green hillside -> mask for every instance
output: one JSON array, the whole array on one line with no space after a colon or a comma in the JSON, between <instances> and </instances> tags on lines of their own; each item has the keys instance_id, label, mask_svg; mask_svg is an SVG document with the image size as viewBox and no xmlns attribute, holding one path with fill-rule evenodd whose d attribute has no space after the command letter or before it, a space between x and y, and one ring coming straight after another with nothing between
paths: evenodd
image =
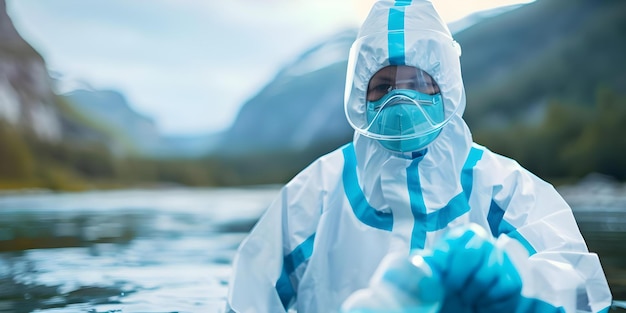
<instances>
[{"instance_id":1,"label":"green hillside","mask_svg":"<svg viewBox=\"0 0 626 313\"><path fill-rule=\"evenodd\" d=\"M539 175L556 183L578 178L597 171L626 181L626 143L621 134L626 133L626 62L623 58L626 54L626 1L614 0L539 0L533 3L478 24L456 35L463 48L462 64L467 94L467 107L465 117L473 131L476 141L515 159Z\"/></svg>"},{"instance_id":2,"label":"green hillside","mask_svg":"<svg viewBox=\"0 0 626 313\"><path fill-rule=\"evenodd\" d=\"M20 132L0 119L0 181L0 189L41 188L55 190L81 190L109 188L123 188L139 186L151 186L165 184L177 184L190 186L215 185L218 176L212 163L206 160L174 159L152 159L128 156L122 157L114 155L105 144L88 138L79 142L74 141L49 142L40 140L31 133Z\"/></svg>"},{"instance_id":3,"label":"green hillside","mask_svg":"<svg viewBox=\"0 0 626 313\"><path fill-rule=\"evenodd\" d=\"M539 0L533 3L478 24L456 35L463 48L462 64L468 99L466 118L473 129L510 125L504 122L521 119L531 109L542 112L549 100L556 99L588 107L592 106L598 89L603 87L622 92L626 90L626 61L622 60L626 52L626 2L618 0Z\"/></svg>"}]
</instances>

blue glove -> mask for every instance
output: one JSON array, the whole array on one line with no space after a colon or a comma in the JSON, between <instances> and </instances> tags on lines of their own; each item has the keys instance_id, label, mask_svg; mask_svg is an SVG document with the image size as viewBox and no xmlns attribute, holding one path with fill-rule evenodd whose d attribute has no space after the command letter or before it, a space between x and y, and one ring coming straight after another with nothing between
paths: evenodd
<instances>
[{"instance_id":1,"label":"blue glove","mask_svg":"<svg viewBox=\"0 0 626 313\"><path fill-rule=\"evenodd\" d=\"M440 273L446 295L441 312L515 312L521 300L522 281L517 271L505 252L494 245L492 237L482 228L474 223L467 226L452 230L436 244L431 255L425 256L425 260Z\"/></svg>"}]
</instances>

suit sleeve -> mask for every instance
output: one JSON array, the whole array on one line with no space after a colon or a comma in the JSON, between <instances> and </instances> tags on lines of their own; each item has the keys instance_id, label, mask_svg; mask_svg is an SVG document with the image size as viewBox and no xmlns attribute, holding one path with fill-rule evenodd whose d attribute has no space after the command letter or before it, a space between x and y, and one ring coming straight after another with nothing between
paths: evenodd
<instances>
[{"instance_id":1,"label":"suit sleeve","mask_svg":"<svg viewBox=\"0 0 626 313\"><path fill-rule=\"evenodd\" d=\"M580 232L570 207L551 185L525 170L521 169L513 172L507 180L506 186L496 186L490 211L490 224L495 235L504 234L515 239L524 246L527 253L526 259L518 265L524 283L523 296L530 298L539 299L558 308L562 307L567 312L607 312L611 304L611 294L598 257L595 253L590 253Z\"/></svg>"},{"instance_id":2,"label":"suit sleeve","mask_svg":"<svg viewBox=\"0 0 626 313\"><path fill-rule=\"evenodd\" d=\"M311 251L315 232L319 220L322 193L320 189L319 162L312 164L282 188L279 195L271 204L249 234L241 244L233 261L233 271L231 275L227 300L227 312L247 313L258 312L286 312L297 298L298 282L306 266L302 260L302 251Z\"/></svg>"}]
</instances>

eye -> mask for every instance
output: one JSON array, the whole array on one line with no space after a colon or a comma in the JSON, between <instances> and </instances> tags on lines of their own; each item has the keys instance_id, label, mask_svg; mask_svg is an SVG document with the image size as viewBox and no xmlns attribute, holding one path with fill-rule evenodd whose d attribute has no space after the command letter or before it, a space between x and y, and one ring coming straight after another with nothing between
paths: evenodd
<instances>
[{"instance_id":1,"label":"eye","mask_svg":"<svg viewBox=\"0 0 626 313\"><path fill-rule=\"evenodd\" d=\"M367 100L372 101L377 101L390 91L393 87L391 84L386 83L382 83L380 84L374 85L374 86L368 89Z\"/></svg>"},{"instance_id":2,"label":"eye","mask_svg":"<svg viewBox=\"0 0 626 313\"><path fill-rule=\"evenodd\" d=\"M393 87L389 84L379 84L374 87L372 91L385 93L389 92L392 88Z\"/></svg>"}]
</instances>

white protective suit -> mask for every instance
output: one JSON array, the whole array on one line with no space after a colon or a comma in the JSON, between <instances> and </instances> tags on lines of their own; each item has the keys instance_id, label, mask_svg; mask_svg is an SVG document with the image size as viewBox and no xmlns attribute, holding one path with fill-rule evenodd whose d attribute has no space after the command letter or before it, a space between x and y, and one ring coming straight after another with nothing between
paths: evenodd
<instances>
[{"instance_id":1,"label":"white protective suit","mask_svg":"<svg viewBox=\"0 0 626 313\"><path fill-rule=\"evenodd\" d=\"M421 45L430 49L412 49L421 38L405 35L405 64L420 68L431 74L440 87L448 111L454 115L426 150L416 153L396 153L383 148L377 141L356 133L352 142L316 160L282 188L280 194L241 245L235 258L227 301L233 311L241 313L264 312L286 312L288 307L301 312L337 312L345 299L355 291L365 287L382 258L390 252L410 253L412 249L427 249L451 227L469 223L479 224L496 237L507 236L521 242L530 255L519 269L524 285L522 294L558 307L571 308L564 303L569 294L575 293L577 312L607 312L611 303L611 294L597 255L588 251L569 206L552 186L524 169L516 162L472 142L470 131L462 118L465 105L465 95L461 76L458 47L430 2L429 1L380 1L374 5L358 36L388 30L390 11L402 12L403 26L437 32L440 36ZM351 57L363 59L350 75L355 76L347 88L367 88L367 82L378 69L390 64L387 42L382 42L366 51L354 51Z\"/></svg>"}]
</instances>

